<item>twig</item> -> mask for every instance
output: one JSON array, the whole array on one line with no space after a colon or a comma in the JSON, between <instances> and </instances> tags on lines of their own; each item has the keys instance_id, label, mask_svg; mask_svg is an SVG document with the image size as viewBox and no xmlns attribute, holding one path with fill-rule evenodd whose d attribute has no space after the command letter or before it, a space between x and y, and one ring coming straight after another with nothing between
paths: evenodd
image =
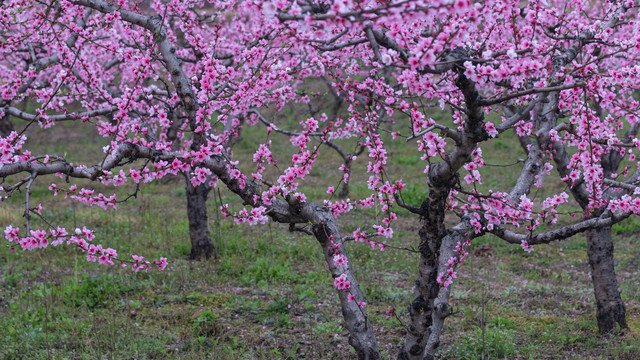
<instances>
[{"instance_id":1,"label":"twig","mask_svg":"<svg viewBox=\"0 0 640 360\"><path fill-rule=\"evenodd\" d=\"M292 232L300 232L308 235L312 235L314 234L310 231L304 228L300 227L296 227L294 223L290 223L289 226L289 231Z\"/></svg>"},{"instance_id":2,"label":"twig","mask_svg":"<svg viewBox=\"0 0 640 360\"><path fill-rule=\"evenodd\" d=\"M29 205L31 189L31 186L33 182L37 176L37 173L33 172L30 177L26 185L25 204L25 212L24 212L26 231L27 235L30 234L30 209Z\"/></svg>"}]
</instances>

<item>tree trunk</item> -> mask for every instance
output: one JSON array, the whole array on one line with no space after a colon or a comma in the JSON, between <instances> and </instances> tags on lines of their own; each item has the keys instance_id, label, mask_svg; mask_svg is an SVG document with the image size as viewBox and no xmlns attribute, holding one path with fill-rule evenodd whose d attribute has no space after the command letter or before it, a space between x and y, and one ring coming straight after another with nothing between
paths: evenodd
<instances>
[{"instance_id":1,"label":"tree trunk","mask_svg":"<svg viewBox=\"0 0 640 360\"><path fill-rule=\"evenodd\" d=\"M203 184L194 188L187 179L186 191L187 201L187 212L189 223L189 233L192 246L190 258L196 260L207 259L212 256L216 257L213 244L210 235L206 205L208 194L212 188L207 185Z\"/></svg>"},{"instance_id":2,"label":"tree trunk","mask_svg":"<svg viewBox=\"0 0 640 360\"><path fill-rule=\"evenodd\" d=\"M442 186L430 186L430 191L427 198L421 206L424 216L423 225L419 231L420 243L419 249L421 254L418 270L418 278L415 284L414 299L409 307L410 320L404 345L397 357L401 360L420 360L424 357L427 343L432 334L435 316L435 301L441 288L437 282L440 254L443 241L446 235L446 230L444 224L446 200L450 187Z\"/></svg>"},{"instance_id":3,"label":"tree trunk","mask_svg":"<svg viewBox=\"0 0 640 360\"><path fill-rule=\"evenodd\" d=\"M436 280L437 279L439 243L433 252L430 247L424 248L421 252L418 278L415 283L414 298L409 307L410 322L407 329L407 333L405 343L398 356L398 360L421 360L430 334L429 330L432 325L433 308L434 301L438 294L439 286ZM420 230L421 240L426 238L425 229Z\"/></svg>"},{"instance_id":4,"label":"tree trunk","mask_svg":"<svg viewBox=\"0 0 640 360\"><path fill-rule=\"evenodd\" d=\"M613 332L617 330L616 323L622 331L628 328L625 316L626 311L625 306L621 298L616 277L614 259L613 253L614 249L612 238L611 227L603 227L603 228L591 230L587 232L588 255L596 301L597 311L596 315L599 331L602 334Z\"/></svg>"},{"instance_id":5,"label":"tree trunk","mask_svg":"<svg viewBox=\"0 0 640 360\"><path fill-rule=\"evenodd\" d=\"M10 121L10 117L9 115L5 115L5 116L0 118L0 137L7 137L14 129L12 122Z\"/></svg>"},{"instance_id":6,"label":"tree trunk","mask_svg":"<svg viewBox=\"0 0 640 360\"><path fill-rule=\"evenodd\" d=\"M437 282L437 278L440 273L445 273L449 267L447 264L450 258L459 256L455 251L457 244L466 242L468 235L472 229L470 222L470 217L464 217L456 226L448 230L442 240L433 245L438 246L436 251L431 251L431 247L422 250L421 259L419 266L419 275L414 292L414 300L409 308L410 318L405 344L398 355L398 360L433 360L438 349L440 337L444 328L444 322L449 313L449 300L451 287L442 287ZM427 238L423 227L420 232L421 238Z\"/></svg>"},{"instance_id":7,"label":"tree trunk","mask_svg":"<svg viewBox=\"0 0 640 360\"><path fill-rule=\"evenodd\" d=\"M398 356L402 360L433 360L439 344L439 340L449 309L449 289L441 286L437 283L438 274L447 270L446 262L454 255L454 249L458 241L464 241L469 225L468 219L462 221L454 228L447 230L444 221L449 193L458 180L458 170L467 162L478 143L487 139L488 135L483 126L484 112L478 104L479 95L474 82L459 73L455 83L463 94L467 110L467 116L461 138L443 161L431 166L427 180L429 192L419 210L424 221L419 233L421 257L419 267L419 275L414 293L414 300L409 308L410 318L405 343ZM456 48L450 55L458 61L469 54Z\"/></svg>"},{"instance_id":8,"label":"tree trunk","mask_svg":"<svg viewBox=\"0 0 640 360\"><path fill-rule=\"evenodd\" d=\"M342 237L335 222L332 212L325 207L318 206L313 208L313 212L306 215L314 225L312 227L314 235L322 247L326 263L334 279L344 274L350 283L350 287L347 291L337 290L345 325L349 332L349 344L355 349L358 360L377 360L381 359L377 344L377 340L364 305L358 304L366 300L349 262L342 268L335 265L333 256L340 255L348 258ZM349 296L355 297L351 300Z\"/></svg>"}]
</instances>

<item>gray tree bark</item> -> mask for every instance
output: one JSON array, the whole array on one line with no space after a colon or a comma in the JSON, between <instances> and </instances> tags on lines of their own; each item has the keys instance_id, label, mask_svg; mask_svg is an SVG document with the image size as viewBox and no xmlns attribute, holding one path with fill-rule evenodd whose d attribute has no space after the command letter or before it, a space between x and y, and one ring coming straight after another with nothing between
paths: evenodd
<instances>
[{"instance_id":1,"label":"gray tree bark","mask_svg":"<svg viewBox=\"0 0 640 360\"><path fill-rule=\"evenodd\" d=\"M214 246L210 236L206 203L211 187L205 184L195 187L187 180L186 190L187 204L187 212L189 223L189 234L192 246L191 249L190 259L197 260L207 259L213 256L214 258L218 255L214 251Z\"/></svg>"},{"instance_id":2,"label":"gray tree bark","mask_svg":"<svg viewBox=\"0 0 640 360\"><path fill-rule=\"evenodd\" d=\"M13 125L8 114L4 114L6 115L0 118L0 137L7 137L14 129Z\"/></svg>"},{"instance_id":3,"label":"gray tree bark","mask_svg":"<svg viewBox=\"0 0 640 360\"><path fill-rule=\"evenodd\" d=\"M349 343L356 351L359 360L377 360L381 358L377 345L377 340L369 320L365 307L357 304L365 299L350 263L344 268L339 268L334 265L333 258L336 254L348 257L341 235L332 213L327 207L314 204L306 204L300 209L300 214L311 221L313 234L322 247L326 263L334 279L344 274L351 285L348 291L338 290L343 317L349 333ZM349 295L355 296L354 300L349 300Z\"/></svg>"},{"instance_id":4,"label":"gray tree bark","mask_svg":"<svg viewBox=\"0 0 640 360\"><path fill-rule=\"evenodd\" d=\"M593 284L596 301L596 315L599 332L603 334L614 332L619 328L621 330L628 329L625 316L626 312L624 303L621 299L615 272L614 255L614 248L612 237L611 226L595 229L587 231L587 249Z\"/></svg>"}]
</instances>

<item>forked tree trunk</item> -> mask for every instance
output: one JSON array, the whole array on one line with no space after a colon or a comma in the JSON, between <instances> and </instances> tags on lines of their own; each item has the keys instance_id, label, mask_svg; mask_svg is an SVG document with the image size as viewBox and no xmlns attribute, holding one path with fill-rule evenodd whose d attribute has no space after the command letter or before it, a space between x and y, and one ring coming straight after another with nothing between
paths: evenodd
<instances>
[{"instance_id":1,"label":"forked tree trunk","mask_svg":"<svg viewBox=\"0 0 640 360\"><path fill-rule=\"evenodd\" d=\"M464 217L457 225L447 230L445 236L427 249L421 249L421 261L419 265L419 275L414 292L414 299L409 308L410 318L405 344L398 355L399 360L433 360L440 344L440 337L444 328L444 322L450 311L449 300L451 287L442 287L437 282L438 275L447 271L449 259L457 256L455 250L458 243L464 243L472 229L468 217ZM427 237L423 227L420 232L421 239Z\"/></svg>"},{"instance_id":2,"label":"forked tree trunk","mask_svg":"<svg viewBox=\"0 0 640 360\"><path fill-rule=\"evenodd\" d=\"M441 288L437 282L443 241L447 239L444 223L446 201L449 191L449 187L441 185L430 186L430 191L427 198L422 205L424 217L423 225L419 231L420 243L419 249L421 254L418 269L418 278L415 283L414 299L409 307L410 318L405 343L398 356L399 360L421 360L425 358L429 339L434 335L439 338L440 333L433 334L435 320L439 319L435 303ZM434 182L430 179L430 185ZM436 348L439 344L433 344Z\"/></svg>"},{"instance_id":3,"label":"forked tree trunk","mask_svg":"<svg viewBox=\"0 0 640 360\"><path fill-rule=\"evenodd\" d=\"M604 334L613 332L618 329L623 330L628 328L625 316L626 311L625 306L620 296L615 270L614 257L614 249L612 237L611 227L603 227L603 228L591 230L587 232L588 255L596 301L597 310L596 314L599 333Z\"/></svg>"},{"instance_id":4,"label":"forked tree trunk","mask_svg":"<svg viewBox=\"0 0 640 360\"><path fill-rule=\"evenodd\" d=\"M192 245L190 258L196 260L207 259L211 257L216 257L214 250L214 246L210 237L210 233L208 225L208 219L206 205L207 198L211 188L205 184L195 187L187 180L186 190L187 204L187 212L189 223L189 233Z\"/></svg>"},{"instance_id":5,"label":"forked tree trunk","mask_svg":"<svg viewBox=\"0 0 640 360\"><path fill-rule=\"evenodd\" d=\"M473 81L459 73L455 83L464 96L467 112L467 116L461 137L453 151L447 154L445 160L430 167L427 183L429 190L427 197L419 209L423 224L419 232L421 257L419 267L419 276L416 282L413 301L409 308L410 320L405 343L398 356L401 360L434 359L439 345L439 341L449 309L449 288L441 287L437 282L439 273L447 271L449 259L455 256L454 249L458 242L464 242L469 229L469 219L465 219L453 228L447 229L444 222L447 203L450 192L457 182L457 172L467 162L478 143L487 139L488 135L483 126L484 112L478 102L480 96ZM447 57L448 61L460 61L470 55L464 50L459 48L452 51Z\"/></svg>"},{"instance_id":6,"label":"forked tree trunk","mask_svg":"<svg viewBox=\"0 0 640 360\"><path fill-rule=\"evenodd\" d=\"M414 294L414 298L409 307L410 322L407 329L407 333L405 343L398 356L398 360L415 360L422 359L427 341L430 335L429 329L432 325L432 321L434 305L434 301L438 294L439 286L436 280L438 271L438 262L437 254L439 251L439 244L433 244L438 247L434 249L430 246L421 250L418 278L415 283ZM421 241L426 238L425 229L421 229L420 232Z\"/></svg>"}]
</instances>

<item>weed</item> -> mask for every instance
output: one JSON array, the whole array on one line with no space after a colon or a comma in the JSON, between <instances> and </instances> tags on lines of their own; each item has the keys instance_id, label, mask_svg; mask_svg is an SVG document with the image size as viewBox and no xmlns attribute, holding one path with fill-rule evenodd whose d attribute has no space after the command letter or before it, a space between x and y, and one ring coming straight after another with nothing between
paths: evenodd
<instances>
[{"instance_id":1,"label":"weed","mask_svg":"<svg viewBox=\"0 0 640 360\"><path fill-rule=\"evenodd\" d=\"M77 283L75 281L64 286L62 290L65 303L76 307L85 306L90 309L94 309L100 307L105 307L115 300L114 295L118 298L122 295L131 291L135 288L130 284L126 284L117 277L110 275L102 275L94 278L84 274Z\"/></svg>"},{"instance_id":2,"label":"weed","mask_svg":"<svg viewBox=\"0 0 640 360\"><path fill-rule=\"evenodd\" d=\"M475 360L480 359L505 359L514 357L519 351L517 346L514 342L514 331L500 328L486 328L484 335L484 343L483 343L481 330L477 329L474 334L464 336L449 349L445 356L447 358L464 360L463 359Z\"/></svg>"}]
</instances>

